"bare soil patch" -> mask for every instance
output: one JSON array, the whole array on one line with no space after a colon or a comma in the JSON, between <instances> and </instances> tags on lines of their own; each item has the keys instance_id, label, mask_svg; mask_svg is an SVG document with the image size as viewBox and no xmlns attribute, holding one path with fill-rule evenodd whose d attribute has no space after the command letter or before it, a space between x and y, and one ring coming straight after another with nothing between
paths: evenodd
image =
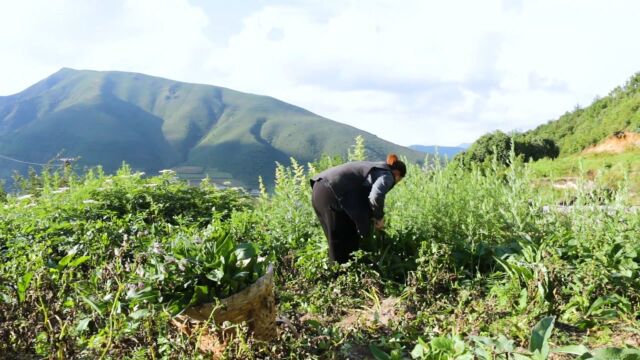
<instances>
[{"instance_id":1,"label":"bare soil patch","mask_svg":"<svg viewBox=\"0 0 640 360\"><path fill-rule=\"evenodd\" d=\"M634 148L640 148L640 133L628 132L618 132L607 138L601 142L582 151L583 154L604 153L621 153Z\"/></svg>"},{"instance_id":2,"label":"bare soil patch","mask_svg":"<svg viewBox=\"0 0 640 360\"><path fill-rule=\"evenodd\" d=\"M378 325L387 326L390 320L393 320L397 315L397 306L399 302L399 299L394 297L388 297L377 304L373 303L370 307L362 309L355 309L338 323L339 327L344 330L351 329L358 326L374 326Z\"/></svg>"}]
</instances>

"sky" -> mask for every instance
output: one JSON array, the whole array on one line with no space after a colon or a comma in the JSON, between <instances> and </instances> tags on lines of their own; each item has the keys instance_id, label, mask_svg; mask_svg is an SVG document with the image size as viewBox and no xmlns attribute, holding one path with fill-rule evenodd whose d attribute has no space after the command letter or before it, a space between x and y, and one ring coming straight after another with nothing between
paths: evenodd
<instances>
[{"instance_id":1,"label":"sky","mask_svg":"<svg viewBox=\"0 0 640 360\"><path fill-rule=\"evenodd\" d=\"M216 85L251 93L268 95L302 107L327 118L357 127L395 143L452 146L470 142L489 131L524 131L554 119L578 106L587 106L598 96L605 96L640 70L640 28L636 25L640 10L640 1L600 0L357 0L62 0L30 1L0 0L0 96L15 94L63 67L79 69L134 71L181 81Z\"/></svg>"}]
</instances>

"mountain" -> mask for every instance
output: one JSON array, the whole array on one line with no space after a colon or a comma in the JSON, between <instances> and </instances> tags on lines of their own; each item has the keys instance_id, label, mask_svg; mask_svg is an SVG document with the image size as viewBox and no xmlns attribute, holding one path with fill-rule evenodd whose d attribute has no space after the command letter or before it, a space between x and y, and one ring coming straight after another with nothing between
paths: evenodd
<instances>
[{"instance_id":1,"label":"mountain","mask_svg":"<svg viewBox=\"0 0 640 360\"><path fill-rule=\"evenodd\" d=\"M566 113L556 120L540 126L523 134L527 138L548 138L554 140L559 146L561 156L577 153L590 146L594 145L615 133L621 133L625 131L640 132L640 72L633 76L622 86L617 87L610 92L608 96L595 99L592 104L585 108L576 107L573 111Z\"/></svg>"},{"instance_id":2,"label":"mountain","mask_svg":"<svg viewBox=\"0 0 640 360\"><path fill-rule=\"evenodd\" d=\"M440 155L445 156L450 159L451 159L457 154L464 151L466 147L459 146L455 147L440 146L436 145L412 145L408 147L410 148L423 153L436 154L436 153Z\"/></svg>"},{"instance_id":3,"label":"mountain","mask_svg":"<svg viewBox=\"0 0 640 360\"><path fill-rule=\"evenodd\" d=\"M109 172L114 171L125 161L134 168L152 173L165 168L182 168L196 176L207 174L215 178L229 178L242 185L254 187L260 174L269 182L273 180L275 162L288 163L290 156L303 163L316 160L323 154L344 156L358 134L364 137L370 159L383 159L387 153L394 152L411 160L421 160L423 155L415 151L386 141L358 129L319 116L299 107L269 97L244 93L216 86L186 83L135 73L111 71L105 72L64 68L16 95L0 97L0 156L0 177L7 178L13 169L24 170L27 165L5 158L43 164L62 152L65 157L80 157L79 166L94 166L100 164Z\"/></svg>"}]
</instances>

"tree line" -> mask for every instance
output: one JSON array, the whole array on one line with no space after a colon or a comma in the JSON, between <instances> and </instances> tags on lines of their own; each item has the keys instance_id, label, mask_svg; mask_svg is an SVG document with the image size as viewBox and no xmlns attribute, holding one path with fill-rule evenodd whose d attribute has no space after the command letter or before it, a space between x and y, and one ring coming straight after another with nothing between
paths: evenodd
<instances>
[{"instance_id":1,"label":"tree line","mask_svg":"<svg viewBox=\"0 0 640 360\"><path fill-rule=\"evenodd\" d=\"M488 163L495 157L500 164L508 165L510 160L510 153L512 149L517 157L521 157L525 162L530 161L535 161L544 158L557 158L560 153L560 148L553 139L530 136L523 134L514 134L510 135L498 130L484 135L471 145L466 151L455 156L454 161L458 161L468 167L474 163L479 164Z\"/></svg>"}]
</instances>

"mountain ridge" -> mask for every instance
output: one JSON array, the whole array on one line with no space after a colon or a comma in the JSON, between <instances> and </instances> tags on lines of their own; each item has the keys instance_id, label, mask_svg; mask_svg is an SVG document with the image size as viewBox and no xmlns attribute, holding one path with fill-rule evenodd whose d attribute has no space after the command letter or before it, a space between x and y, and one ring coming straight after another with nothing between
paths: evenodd
<instances>
[{"instance_id":1,"label":"mountain ridge","mask_svg":"<svg viewBox=\"0 0 640 360\"><path fill-rule=\"evenodd\" d=\"M81 156L80 166L104 165L106 171L113 171L124 161L144 171L156 171L164 168L184 166L201 166L204 170L203 175L229 174L242 185L254 187L260 174L268 182L273 180L275 162L288 162L291 156L302 163L317 160L322 154L344 156L356 136L363 135L371 159L384 158L387 152L395 152L413 161L423 160L423 154L381 139L374 135L320 116L302 108L269 96L250 94L212 85L188 83L137 73L114 71L79 70L63 68L19 93L0 97L0 154L37 162L45 162L63 150L70 156ZM7 178L12 168L7 161L0 160L0 177Z\"/></svg>"}]
</instances>

